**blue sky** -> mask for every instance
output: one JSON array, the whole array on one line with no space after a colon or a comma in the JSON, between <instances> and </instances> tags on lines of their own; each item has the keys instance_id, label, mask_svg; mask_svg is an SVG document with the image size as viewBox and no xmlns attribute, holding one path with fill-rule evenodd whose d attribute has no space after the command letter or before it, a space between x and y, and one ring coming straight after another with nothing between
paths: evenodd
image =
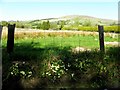
<instances>
[{"instance_id":1,"label":"blue sky","mask_svg":"<svg viewBox=\"0 0 120 90\"><path fill-rule=\"evenodd\" d=\"M107 2L102 1L96 2L94 0L90 2L75 1L69 2L48 2L45 0L47 2L34 1L28 2L28 0L25 2L21 0L21 2L16 1L8 2L7 0L5 1L1 1L0 4L0 20L8 20L6 21L13 20L30 20L37 19L50 18L59 17L67 15L86 15L101 18L108 19L112 19L117 20L118 18L118 1L116 0L110 0L110 2L107 1Z\"/></svg>"}]
</instances>

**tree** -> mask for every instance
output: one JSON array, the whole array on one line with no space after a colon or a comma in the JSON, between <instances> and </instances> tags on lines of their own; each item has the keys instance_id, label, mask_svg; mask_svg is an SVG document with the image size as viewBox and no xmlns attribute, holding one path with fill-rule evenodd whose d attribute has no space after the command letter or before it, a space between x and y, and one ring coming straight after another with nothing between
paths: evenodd
<instances>
[{"instance_id":1,"label":"tree","mask_svg":"<svg viewBox=\"0 0 120 90\"><path fill-rule=\"evenodd\" d=\"M80 25L80 19L81 18L77 17L72 20L74 21L73 26L75 26L76 27Z\"/></svg>"},{"instance_id":2,"label":"tree","mask_svg":"<svg viewBox=\"0 0 120 90\"><path fill-rule=\"evenodd\" d=\"M62 21L58 21L58 25L60 25L59 30L63 30L62 29L64 26L65 25L65 21L61 20Z\"/></svg>"},{"instance_id":3,"label":"tree","mask_svg":"<svg viewBox=\"0 0 120 90\"><path fill-rule=\"evenodd\" d=\"M25 27L23 23L18 21L16 23L16 28L24 28Z\"/></svg>"},{"instance_id":4,"label":"tree","mask_svg":"<svg viewBox=\"0 0 120 90\"><path fill-rule=\"evenodd\" d=\"M65 26L63 25L65 25L65 21L61 20L59 23L59 25Z\"/></svg>"},{"instance_id":5,"label":"tree","mask_svg":"<svg viewBox=\"0 0 120 90\"><path fill-rule=\"evenodd\" d=\"M37 26L37 29L41 29L41 23L40 22Z\"/></svg>"},{"instance_id":6,"label":"tree","mask_svg":"<svg viewBox=\"0 0 120 90\"><path fill-rule=\"evenodd\" d=\"M83 25L84 26L91 26L91 24L92 24L90 20L88 20L84 22Z\"/></svg>"},{"instance_id":7,"label":"tree","mask_svg":"<svg viewBox=\"0 0 120 90\"><path fill-rule=\"evenodd\" d=\"M112 25L116 25L116 22L115 21L110 24L112 27Z\"/></svg>"},{"instance_id":8,"label":"tree","mask_svg":"<svg viewBox=\"0 0 120 90\"><path fill-rule=\"evenodd\" d=\"M48 20L47 22L44 21L41 26L43 30L48 30L50 28L50 24Z\"/></svg>"},{"instance_id":9,"label":"tree","mask_svg":"<svg viewBox=\"0 0 120 90\"><path fill-rule=\"evenodd\" d=\"M50 29L57 30L58 28L58 26L56 22L50 22Z\"/></svg>"},{"instance_id":10,"label":"tree","mask_svg":"<svg viewBox=\"0 0 120 90\"><path fill-rule=\"evenodd\" d=\"M8 22L6 21L2 21L1 24L3 26L7 26L8 24Z\"/></svg>"},{"instance_id":11,"label":"tree","mask_svg":"<svg viewBox=\"0 0 120 90\"><path fill-rule=\"evenodd\" d=\"M43 22L41 26L42 29L45 30L46 22Z\"/></svg>"},{"instance_id":12,"label":"tree","mask_svg":"<svg viewBox=\"0 0 120 90\"><path fill-rule=\"evenodd\" d=\"M48 20L46 23L46 29L47 31L50 27L50 24Z\"/></svg>"},{"instance_id":13,"label":"tree","mask_svg":"<svg viewBox=\"0 0 120 90\"><path fill-rule=\"evenodd\" d=\"M64 25L60 25L59 31L60 30L62 30L63 26Z\"/></svg>"}]
</instances>

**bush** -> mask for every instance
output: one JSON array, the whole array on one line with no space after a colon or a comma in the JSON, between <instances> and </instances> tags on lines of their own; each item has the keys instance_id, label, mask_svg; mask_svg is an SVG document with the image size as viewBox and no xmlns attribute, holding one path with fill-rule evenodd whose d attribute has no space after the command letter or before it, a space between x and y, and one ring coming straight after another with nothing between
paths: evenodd
<instances>
[{"instance_id":1,"label":"bush","mask_svg":"<svg viewBox=\"0 0 120 90\"><path fill-rule=\"evenodd\" d=\"M78 30L87 31L98 31L97 26L80 26L79 25Z\"/></svg>"},{"instance_id":2,"label":"bush","mask_svg":"<svg viewBox=\"0 0 120 90\"><path fill-rule=\"evenodd\" d=\"M50 25L50 29L57 30L58 30L58 26L56 22L51 22Z\"/></svg>"},{"instance_id":3,"label":"bush","mask_svg":"<svg viewBox=\"0 0 120 90\"><path fill-rule=\"evenodd\" d=\"M24 63L20 65L19 63L16 63L12 65L9 70L11 75L14 76L21 76L21 78L28 78L32 76L32 70L30 66L25 64L26 63Z\"/></svg>"},{"instance_id":4,"label":"bush","mask_svg":"<svg viewBox=\"0 0 120 90\"><path fill-rule=\"evenodd\" d=\"M114 32L119 33L120 31L119 29L118 31L118 26L104 26L104 31L107 32Z\"/></svg>"},{"instance_id":5,"label":"bush","mask_svg":"<svg viewBox=\"0 0 120 90\"><path fill-rule=\"evenodd\" d=\"M81 25L86 26L91 26L92 22L91 24L91 21L88 20L86 21Z\"/></svg>"},{"instance_id":6,"label":"bush","mask_svg":"<svg viewBox=\"0 0 120 90\"><path fill-rule=\"evenodd\" d=\"M42 77L47 77L49 79L54 81L60 78L61 78L61 76L65 74L65 66L63 62L61 61L63 60L58 60L54 61L51 61L51 63L49 65L46 69L46 72L45 70L42 74ZM49 69L47 69L47 68L48 68Z\"/></svg>"},{"instance_id":7,"label":"bush","mask_svg":"<svg viewBox=\"0 0 120 90\"><path fill-rule=\"evenodd\" d=\"M2 21L1 24L3 26L7 26L8 24L8 22L6 21Z\"/></svg>"},{"instance_id":8,"label":"bush","mask_svg":"<svg viewBox=\"0 0 120 90\"><path fill-rule=\"evenodd\" d=\"M69 25L64 25L63 30L73 30L86 31L98 31L98 26L79 26L77 27ZM104 32L110 32L119 33L120 32L119 27L120 26L104 26Z\"/></svg>"},{"instance_id":9,"label":"bush","mask_svg":"<svg viewBox=\"0 0 120 90\"><path fill-rule=\"evenodd\" d=\"M16 22L16 28L25 28L25 25L24 24L20 22Z\"/></svg>"},{"instance_id":10,"label":"bush","mask_svg":"<svg viewBox=\"0 0 120 90\"><path fill-rule=\"evenodd\" d=\"M65 26L61 29L66 30L78 30L78 27L69 25L63 25Z\"/></svg>"},{"instance_id":11,"label":"bush","mask_svg":"<svg viewBox=\"0 0 120 90\"><path fill-rule=\"evenodd\" d=\"M49 21L45 22L45 20L42 24L42 26L41 26L43 30L48 30L50 28L50 24Z\"/></svg>"},{"instance_id":12,"label":"bush","mask_svg":"<svg viewBox=\"0 0 120 90\"><path fill-rule=\"evenodd\" d=\"M39 29L41 29L41 24L39 23L36 28Z\"/></svg>"}]
</instances>

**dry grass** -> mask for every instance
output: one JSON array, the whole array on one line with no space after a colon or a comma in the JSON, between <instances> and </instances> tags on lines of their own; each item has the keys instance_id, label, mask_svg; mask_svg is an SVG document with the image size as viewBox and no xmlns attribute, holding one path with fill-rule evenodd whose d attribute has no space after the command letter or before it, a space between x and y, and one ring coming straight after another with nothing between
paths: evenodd
<instances>
[{"instance_id":1,"label":"dry grass","mask_svg":"<svg viewBox=\"0 0 120 90\"><path fill-rule=\"evenodd\" d=\"M60 31L56 30L58 31L48 30L40 30L28 29L24 29L16 28L15 31L15 37L16 39L20 38L29 37L34 37L32 38L36 37L40 37L53 36L53 37L58 36L67 37L77 35L81 35L86 36L90 35L91 36L95 36L99 34L98 32L90 32L86 31L88 32L84 31L69 31L71 30L67 31L68 30L63 31L59 30ZM7 37L7 33L8 33L7 27L4 27L2 33L2 38L6 38ZM104 33L105 36L109 36L113 38L118 37L119 34L113 33Z\"/></svg>"},{"instance_id":2,"label":"dry grass","mask_svg":"<svg viewBox=\"0 0 120 90\"><path fill-rule=\"evenodd\" d=\"M119 46L120 48L120 42L105 42L105 45L115 46Z\"/></svg>"},{"instance_id":3,"label":"dry grass","mask_svg":"<svg viewBox=\"0 0 120 90\"><path fill-rule=\"evenodd\" d=\"M21 79L20 82L22 87L25 88L34 88L39 84L40 80L40 78L36 77L34 77L30 79Z\"/></svg>"}]
</instances>

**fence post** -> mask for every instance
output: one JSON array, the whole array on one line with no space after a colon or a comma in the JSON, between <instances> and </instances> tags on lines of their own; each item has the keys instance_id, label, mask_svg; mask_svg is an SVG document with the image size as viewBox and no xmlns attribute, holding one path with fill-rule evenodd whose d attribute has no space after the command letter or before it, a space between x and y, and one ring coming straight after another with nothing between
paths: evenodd
<instances>
[{"instance_id":1,"label":"fence post","mask_svg":"<svg viewBox=\"0 0 120 90\"><path fill-rule=\"evenodd\" d=\"M2 26L0 24L0 75L1 73L0 78L0 89L3 89L1 88L2 86L2 49L1 40L2 30Z\"/></svg>"},{"instance_id":2,"label":"fence post","mask_svg":"<svg viewBox=\"0 0 120 90\"><path fill-rule=\"evenodd\" d=\"M0 25L0 45L1 47L1 42L2 30L3 27Z\"/></svg>"},{"instance_id":3,"label":"fence post","mask_svg":"<svg viewBox=\"0 0 120 90\"><path fill-rule=\"evenodd\" d=\"M100 49L100 51L104 52L105 51L104 46L104 30L103 26L98 25L99 37Z\"/></svg>"},{"instance_id":4,"label":"fence post","mask_svg":"<svg viewBox=\"0 0 120 90\"><path fill-rule=\"evenodd\" d=\"M9 53L13 52L14 44L14 34L15 28L15 24L12 25L8 24L8 33L7 46L7 52Z\"/></svg>"}]
</instances>

